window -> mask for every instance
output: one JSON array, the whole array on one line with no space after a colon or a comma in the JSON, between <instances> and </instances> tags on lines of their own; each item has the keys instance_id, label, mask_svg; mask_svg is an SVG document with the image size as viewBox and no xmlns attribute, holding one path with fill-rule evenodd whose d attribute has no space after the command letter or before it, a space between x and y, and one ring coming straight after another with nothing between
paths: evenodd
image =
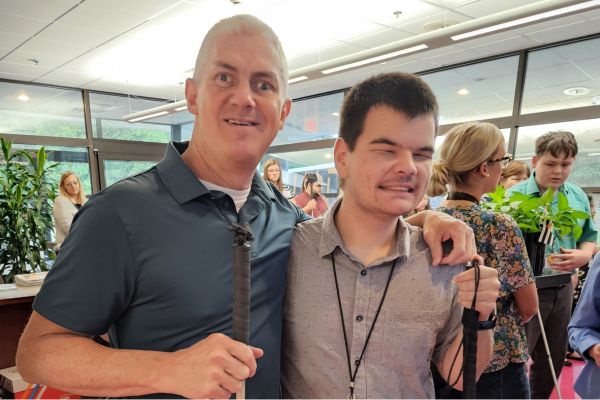
<instances>
[{"instance_id":1,"label":"window","mask_svg":"<svg viewBox=\"0 0 600 400\"><path fill-rule=\"evenodd\" d=\"M330 204L332 204L338 192L338 176L333 161L333 149L327 148L322 149L299 151L280 153L271 153L266 155L261 162L259 166L259 170L262 175L264 162L269 159L272 158L278 161L281 167L282 179L285 184L292 186L296 195L301 193L301 187L304 175L309 172L316 173L322 176L325 185L322 191L330 200Z\"/></svg>"},{"instance_id":2,"label":"window","mask_svg":"<svg viewBox=\"0 0 600 400\"><path fill-rule=\"evenodd\" d=\"M518 55L479 63L428 74L421 76L431 87L437 98L440 110L440 125L510 116L512 113L517 75Z\"/></svg>"},{"instance_id":3,"label":"window","mask_svg":"<svg viewBox=\"0 0 600 400\"><path fill-rule=\"evenodd\" d=\"M178 140L177 134L180 130L181 125L193 120L192 115L185 111L153 118L134 123L127 122L123 118L124 116L166 104L166 101L151 100L134 97L94 93L90 93L90 102L93 136L97 138L123 140L128 140L165 143L169 142L172 138Z\"/></svg>"},{"instance_id":4,"label":"window","mask_svg":"<svg viewBox=\"0 0 600 400\"><path fill-rule=\"evenodd\" d=\"M535 151L535 140L540 136L550 131L563 130L569 131L574 134L578 144L578 154L568 181L573 183L582 187L600 187L600 119L591 119L587 120L573 121L523 127L519 128L517 138L515 157L529 163Z\"/></svg>"},{"instance_id":5,"label":"window","mask_svg":"<svg viewBox=\"0 0 600 400\"><path fill-rule=\"evenodd\" d=\"M600 105L600 38L598 38L530 52L528 56L525 84L521 113L524 114L595 105Z\"/></svg>"},{"instance_id":6,"label":"window","mask_svg":"<svg viewBox=\"0 0 600 400\"><path fill-rule=\"evenodd\" d=\"M57 163L57 167L51 170L50 177L58 186L62 173L69 171L74 172L80 179L82 184L82 188L85 194L89 196L92 192L91 188L90 171L88 153L87 148L77 147L67 147L45 146L46 151L49 153L48 160L49 163ZM13 149L30 149L37 152L41 146L35 145L13 144Z\"/></svg>"},{"instance_id":7,"label":"window","mask_svg":"<svg viewBox=\"0 0 600 400\"><path fill-rule=\"evenodd\" d=\"M438 161L440 157L440 150L442 145L446 138L446 135L440 135L442 136L438 136L435 138L434 149L434 161ZM503 135L505 142L505 147L509 146L508 145L510 133L510 129L506 128L504 129L500 129Z\"/></svg>"},{"instance_id":8,"label":"window","mask_svg":"<svg viewBox=\"0 0 600 400\"><path fill-rule=\"evenodd\" d=\"M301 100L293 102L290 114L287 119L283 130L278 133L272 145L278 145L304 142L337 138L339 127L339 114L343 100L344 94L340 92L333 94Z\"/></svg>"},{"instance_id":9,"label":"window","mask_svg":"<svg viewBox=\"0 0 600 400\"><path fill-rule=\"evenodd\" d=\"M85 129L82 92L78 90L62 89L34 85L0 82L0 133L62 137L73 138L86 138Z\"/></svg>"}]
</instances>

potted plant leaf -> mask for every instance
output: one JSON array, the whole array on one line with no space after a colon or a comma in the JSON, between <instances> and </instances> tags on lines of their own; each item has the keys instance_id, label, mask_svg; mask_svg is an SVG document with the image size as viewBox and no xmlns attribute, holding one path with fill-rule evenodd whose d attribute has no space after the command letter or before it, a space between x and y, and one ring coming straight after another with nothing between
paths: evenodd
<instances>
[{"instance_id":1,"label":"potted plant leaf","mask_svg":"<svg viewBox=\"0 0 600 400\"><path fill-rule=\"evenodd\" d=\"M557 192L557 207L552 207L556 194L549 188L542 196L528 195L516 192L508 196L502 186L498 186L494 192L487 194L487 201L482 203L488 209L510 215L518 224L524 236L527 250L535 276L541 275L545 264L545 255L546 245L553 240L552 234L562 238L571 235L577 240L582 236L582 229L576 220L581 219L587 219L591 215L570 207L566 196L562 192Z\"/></svg>"},{"instance_id":2,"label":"potted plant leaf","mask_svg":"<svg viewBox=\"0 0 600 400\"><path fill-rule=\"evenodd\" d=\"M14 282L14 275L47 270L46 258L54 259L54 254L48 248L48 239L52 224L52 202L55 198L56 184L49 180L49 171L57 165L49 165L47 161L47 153L44 146L32 154L26 150L19 150L13 151L11 142L0 137L1 150L0 159L0 274L6 283Z\"/></svg>"}]
</instances>

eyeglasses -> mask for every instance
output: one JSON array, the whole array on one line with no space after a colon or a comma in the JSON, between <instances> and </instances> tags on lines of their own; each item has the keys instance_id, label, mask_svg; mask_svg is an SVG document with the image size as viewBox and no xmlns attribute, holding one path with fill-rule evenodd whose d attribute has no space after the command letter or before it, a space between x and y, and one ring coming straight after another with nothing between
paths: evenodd
<instances>
[{"instance_id":1,"label":"eyeglasses","mask_svg":"<svg viewBox=\"0 0 600 400\"><path fill-rule=\"evenodd\" d=\"M489 160L487 161L491 163L500 162L503 168L505 166L512 160L512 156L504 156L504 157L497 159L491 160Z\"/></svg>"}]
</instances>

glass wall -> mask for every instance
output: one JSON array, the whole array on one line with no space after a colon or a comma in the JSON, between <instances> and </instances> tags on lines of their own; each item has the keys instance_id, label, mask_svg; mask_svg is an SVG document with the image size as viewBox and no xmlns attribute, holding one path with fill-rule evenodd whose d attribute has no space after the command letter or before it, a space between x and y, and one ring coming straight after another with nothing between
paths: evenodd
<instances>
[{"instance_id":1,"label":"glass wall","mask_svg":"<svg viewBox=\"0 0 600 400\"><path fill-rule=\"evenodd\" d=\"M526 78L521 112L525 114L555 110L566 109L595 105L600 105L600 38L588 40L530 52L528 56Z\"/></svg>"},{"instance_id":2,"label":"glass wall","mask_svg":"<svg viewBox=\"0 0 600 400\"><path fill-rule=\"evenodd\" d=\"M64 89L20 83L14 83L2 82L0 86L0 134L33 135L72 138L86 138L82 94L79 90Z\"/></svg>"},{"instance_id":3,"label":"glass wall","mask_svg":"<svg viewBox=\"0 0 600 400\"><path fill-rule=\"evenodd\" d=\"M578 154L572 171L569 178L570 182L583 187L600 187L600 119L592 119L588 120L572 121L558 123L521 127L518 132L516 150L516 157L527 162L531 165L531 159L535 152L535 140L540 136L551 131L563 130L573 132L578 144Z\"/></svg>"},{"instance_id":4,"label":"glass wall","mask_svg":"<svg viewBox=\"0 0 600 400\"><path fill-rule=\"evenodd\" d=\"M192 120L191 114L183 112L161 116L134 123L127 122L124 118L125 116L169 103L165 101L151 100L137 97L95 93L90 93L90 108L91 112L93 136L97 138L165 143L173 139L180 140L180 126Z\"/></svg>"},{"instance_id":5,"label":"glass wall","mask_svg":"<svg viewBox=\"0 0 600 400\"><path fill-rule=\"evenodd\" d=\"M512 114L516 83L518 60L517 56L503 58L427 74L421 76L431 87L437 98L440 110L440 125L451 124L462 122L504 117Z\"/></svg>"}]
</instances>

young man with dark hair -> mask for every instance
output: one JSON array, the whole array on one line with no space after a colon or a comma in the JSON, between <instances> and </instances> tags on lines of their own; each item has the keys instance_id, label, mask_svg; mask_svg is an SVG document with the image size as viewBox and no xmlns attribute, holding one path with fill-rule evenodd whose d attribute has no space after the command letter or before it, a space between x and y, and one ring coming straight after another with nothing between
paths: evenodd
<instances>
[{"instance_id":1,"label":"young man with dark hair","mask_svg":"<svg viewBox=\"0 0 600 400\"><path fill-rule=\"evenodd\" d=\"M285 398L422 398L435 396L429 367L432 360L444 376L459 389L462 385L461 316L463 306L470 307L474 289L474 270L464 271L463 266L432 267L431 252L423 240L423 232L405 223L401 216L413 210L425 193L431 173L434 140L437 123L437 103L431 90L417 75L393 73L376 76L356 85L345 97L341 114L340 137L335 143L334 158L339 177L344 181L344 194L323 217L297 226L291 249L285 302L282 382ZM481 330L478 334L477 373L481 374L492 354L492 324L488 319L494 309L499 287L496 270L482 266L476 308L480 312Z\"/></svg>"},{"instance_id":2,"label":"young man with dark hair","mask_svg":"<svg viewBox=\"0 0 600 400\"><path fill-rule=\"evenodd\" d=\"M322 216L328 208L327 200L322 194L323 180L321 176L315 173L309 173L304 176L302 187L302 192L292 199L291 201L300 208L307 214L315 218Z\"/></svg>"},{"instance_id":3,"label":"young man with dark hair","mask_svg":"<svg viewBox=\"0 0 600 400\"><path fill-rule=\"evenodd\" d=\"M564 131L553 131L540 136L535 142L535 154L532 159L533 173L528 179L510 188L509 193L517 192L541 196L549 188L566 196L570 207L590 214L590 207L585 192L579 187L566 181L570 174L578 151L578 147L574 134ZM571 306L573 298L573 286L569 275L557 286L538 288L539 307L556 375L560 376L567 347L567 327L571 314ZM582 236L577 240L571 235L562 237L555 234L553 246L547 246L546 251L550 257L547 267L543 270L543 275L564 274L588 263L593 255L597 234L597 230L591 218L577 220L582 230ZM533 361L529 375L532 398L548 398L554 386L545 348L541 335L541 330L537 317L526 323L526 332L529 352ZM558 206L558 195L552 205L555 210Z\"/></svg>"}]
</instances>

